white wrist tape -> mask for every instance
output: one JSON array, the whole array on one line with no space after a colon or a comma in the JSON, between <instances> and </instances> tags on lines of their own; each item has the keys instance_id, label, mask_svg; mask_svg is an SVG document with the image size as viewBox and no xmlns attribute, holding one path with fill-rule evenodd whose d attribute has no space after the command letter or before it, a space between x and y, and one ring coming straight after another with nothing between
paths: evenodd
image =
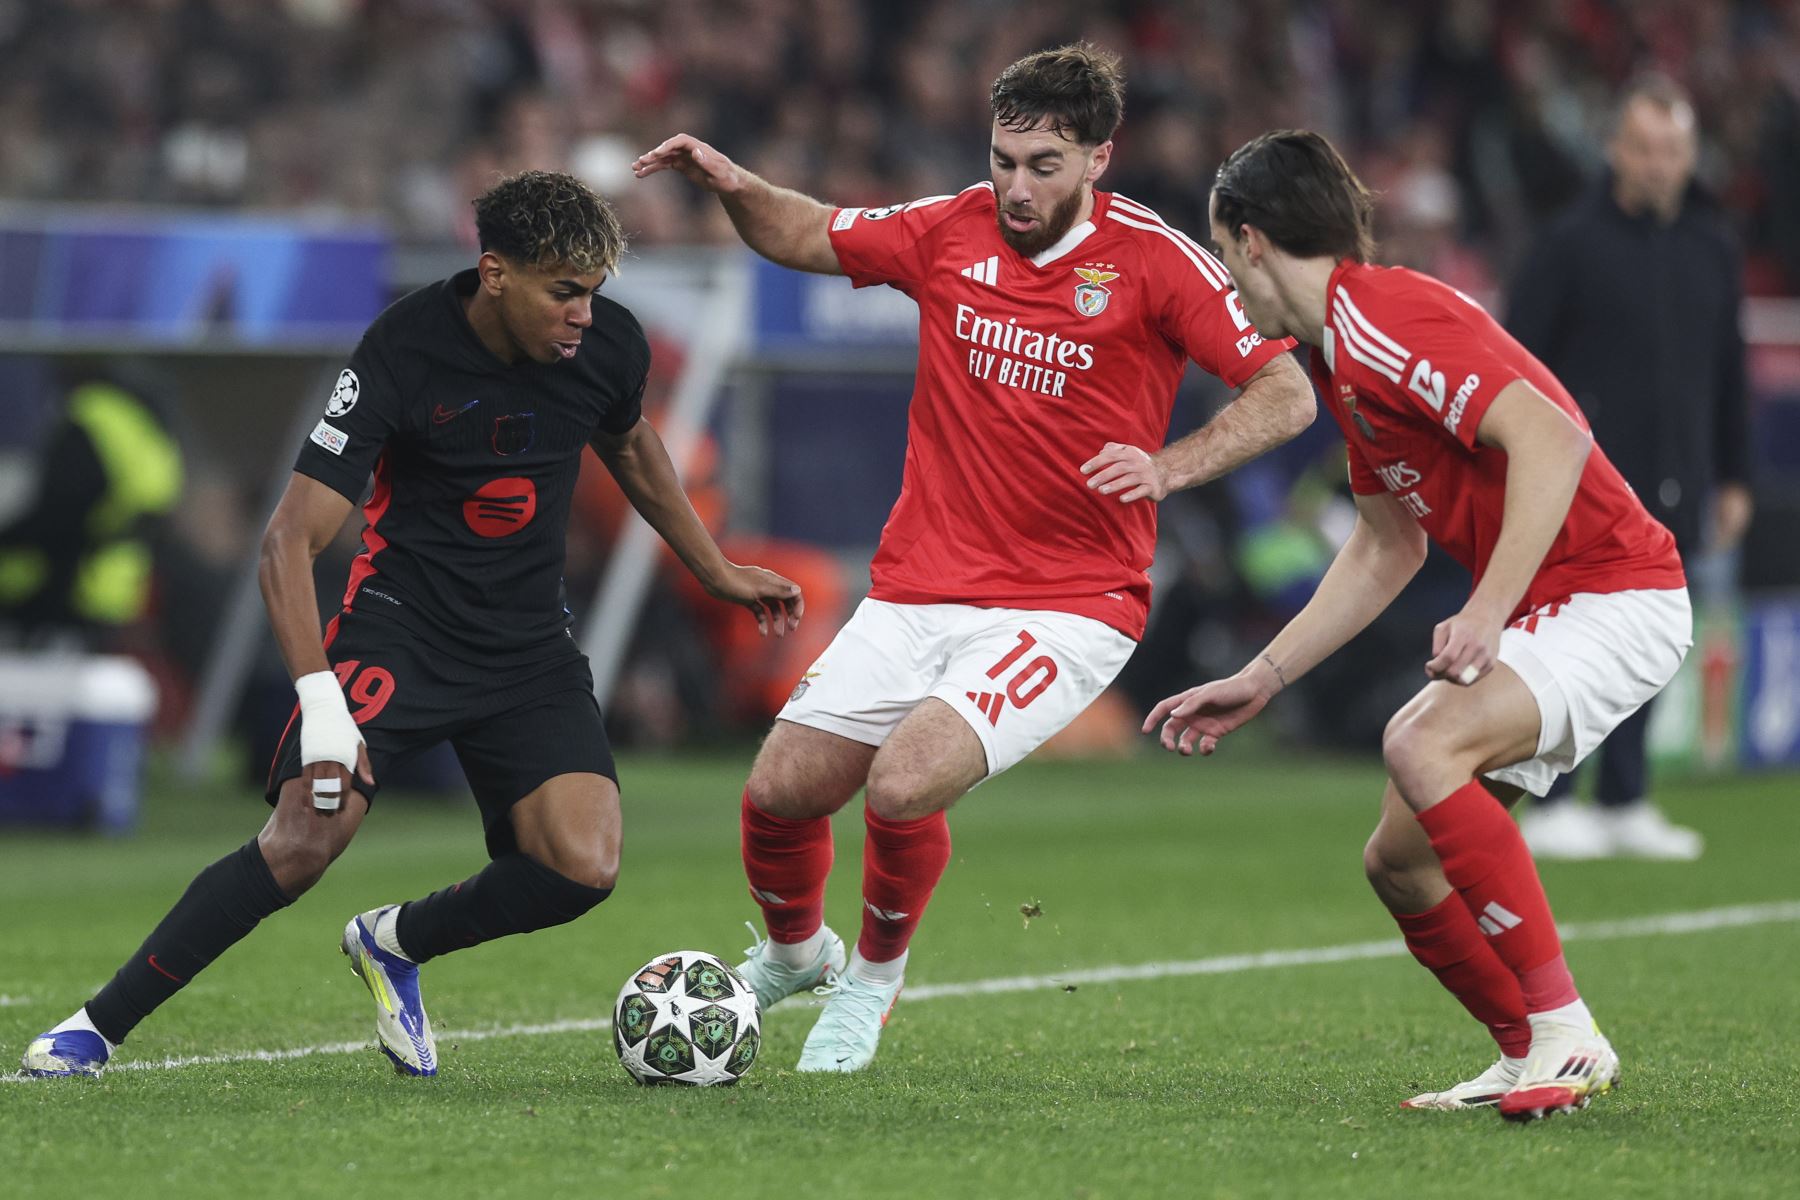
<instances>
[{"instance_id":1,"label":"white wrist tape","mask_svg":"<svg viewBox=\"0 0 1800 1200\"><path fill-rule=\"evenodd\" d=\"M321 671L302 676L295 683L300 706L300 746L302 767L326 761L340 763L348 772L355 773L362 736L349 712L340 684L332 671ZM314 807L322 811L335 811L341 806L343 798L340 781L332 778L313 781L312 797Z\"/></svg>"}]
</instances>

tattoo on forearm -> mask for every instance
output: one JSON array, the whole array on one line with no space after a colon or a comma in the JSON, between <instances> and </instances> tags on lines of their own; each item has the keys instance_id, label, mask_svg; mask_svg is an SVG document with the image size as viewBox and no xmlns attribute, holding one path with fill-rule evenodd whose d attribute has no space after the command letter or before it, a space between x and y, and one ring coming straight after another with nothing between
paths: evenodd
<instances>
[{"instance_id":1,"label":"tattoo on forearm","mask_svg":"<svg viewBox=\"0 0 1800 1200\"><path fill-rule=\"evenodd\" d=\"M1265 652L1259 655L1271 668L1277 676L1283 690L1285 690L1287 683L1285 674L1280 666L1272 659L1268 653Z\"/></svg>"}]
</instances>

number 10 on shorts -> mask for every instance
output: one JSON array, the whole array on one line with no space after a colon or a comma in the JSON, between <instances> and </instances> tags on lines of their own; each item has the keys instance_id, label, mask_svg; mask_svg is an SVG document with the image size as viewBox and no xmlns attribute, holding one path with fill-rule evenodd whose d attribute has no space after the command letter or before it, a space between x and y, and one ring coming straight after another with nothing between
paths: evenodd
<instances>
[{"instance_id":1,"label":"number 10 on shorts","mask_svg":"<svg viewBox=\"0 0 1800 1200\"><path fill-rule=\"evenodd\" d=\"M1039 654L1017 669L1004 684L1004 693L970 692L966 693L993 725L997 725L1000 714L1008 700L1019 709L1027 707L1045 691L1057 676L1057 663L1047 655ZM986 671L987 677L997 681L1020 662L1038 643L1036 638L1022 629L1017 635L1017 644Z\"/></svg>"}]
</instances>

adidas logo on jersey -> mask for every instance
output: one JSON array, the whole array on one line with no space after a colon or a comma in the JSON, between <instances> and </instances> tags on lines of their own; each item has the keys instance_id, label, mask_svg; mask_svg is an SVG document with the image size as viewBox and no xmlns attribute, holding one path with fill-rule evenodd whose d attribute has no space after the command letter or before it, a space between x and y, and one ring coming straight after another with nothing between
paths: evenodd
<instances>
[{"instance_id":1,"label":"adidas logo on jersey","mask_svg":"<svg viewBox=\"0 0 1800 1200\"><path fill-rule=\"evenodd\" d=\"M990 286L997 286L999 255L989 256L984 262L977 263L962 269L959 274Z\"/></svg>"},{"instance_id":2,"label":"adidas logo on jersey","mask_svg":"<svg viewBox=\"0 0 1800 1200\"><path fill-rule=\"evenodd\" d=\"M989 720L991 725L997 726L998 720L1006 704L1006 695L1002 693L995 693L968 691L967 696Z\"/></svg>"}]
</instances>

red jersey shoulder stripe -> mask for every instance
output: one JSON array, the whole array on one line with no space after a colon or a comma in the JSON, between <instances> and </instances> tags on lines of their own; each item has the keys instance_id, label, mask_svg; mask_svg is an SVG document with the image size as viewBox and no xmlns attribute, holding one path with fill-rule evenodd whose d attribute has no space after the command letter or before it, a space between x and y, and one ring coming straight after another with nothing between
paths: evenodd
<instances>
[{"instance_id":1,"label":"red jersey shoulder stripe","mask_svg":"<svg viewBox=\"0 0 1800 1200\"><path fill-rule=\"evenodd\" d=\"M1185 231L1169 223L1152 209L1142 203L1117 193L1111 193L1111 202L1130 214L1152 222L1171 233L1199 256L1208 269L1209 275L1223 290L1229 290L1233 285L1228 271L1212 252Z\"/></svg>"},{"instance_id":2,"label":"red jersey shoulder stripe","mask_svg":"<svg viewBox=\"0 0 1800 1200\"><path fill-rule=\"evenodd\" d=\"M1231 286L1229 273L1211 254L1185 234L1169 225L1151 210L1114 192L1107 210L1107 217L1130 227L1158 234L1167 239L1217 291L1228 291Z\"/></svg>"},{"instance_id":3,"label":"red jersey shoulder stripe","mask_svg":"<svg viewBox=\"0 0 1800 1200\"><path fill-rule=\"evenodd\" d=\"M1401 381L1401 367L1361 338L1340 311L1334 308L1331 318L1332 329L1336 334L1336 340L1353 359L1397 384Z\"/></svg>"},{"instance_id":4,"label":"red jersey shoulder stripe","mask_svg":"<svg viewBox=\"0 0 1800 1200\"><path fill-rule=\"evenodd\" d=\"M1375 326L1362 312L1343 285L1339 284L1336 289L1336 297L1351 322L1365 335L1367 340L1377 345L1399 360L1402 366L1411 357L1410 352Z\"/></svg>"}]
</instances>

